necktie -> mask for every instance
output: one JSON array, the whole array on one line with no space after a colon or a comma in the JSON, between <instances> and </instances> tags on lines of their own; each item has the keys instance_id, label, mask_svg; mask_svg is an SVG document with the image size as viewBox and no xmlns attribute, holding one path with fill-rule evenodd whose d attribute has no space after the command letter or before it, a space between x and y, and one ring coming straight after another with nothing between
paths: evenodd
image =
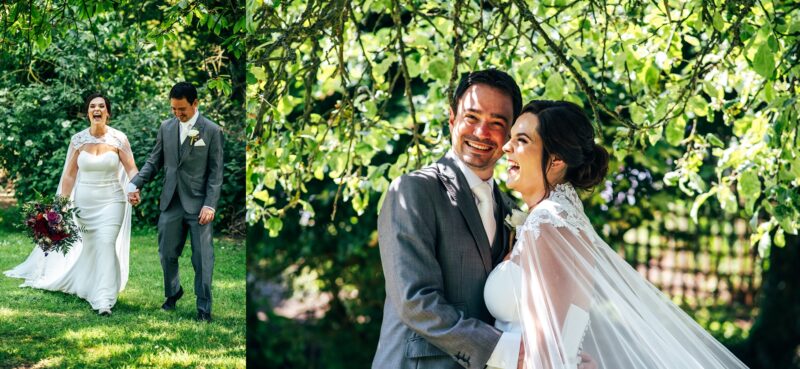
<instances>
[{"instance_id":1,"label":"necktie","mask_svg":"<svg viewBox=\"0 0 800 369\"><path fill-rule=\"evenodd\" d=\"M182 145L183 143L188 136L188 133L191 128L189 124L180 122L180 141Z\"/></svg>"},{"instance_id":2,"label":"necktie","mask_svg":"<svg viewBox=\"0 0 800 369\"><path fill-rule=\"evenodd\" d=\"M491 188L488 182L482 182L482 183L472 188L473 193L478 201L478 208L484 228L488 238L489 244L491 245L495 237L496 227L494 216L494 208L492 200Z\"/></svg>"}]
</instances>

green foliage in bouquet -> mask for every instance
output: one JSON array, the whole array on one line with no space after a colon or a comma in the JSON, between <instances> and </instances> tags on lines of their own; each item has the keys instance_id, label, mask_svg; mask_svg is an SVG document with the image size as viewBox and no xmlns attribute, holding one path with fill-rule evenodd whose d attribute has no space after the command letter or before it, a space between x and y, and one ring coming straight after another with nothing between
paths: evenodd
<instances>
[{"instance_id":1,"label":"green foliage in bouquet","mask_svg":"<svg viewBox=\"0 0 800 369\"><path fill-rule=\"evenodd\" d=\"M49 252L60 252L66 255L74 244L80 240L80 234L84 229L76 224L75 219L79 212L70 199L59 195L45 196L39 195L39 200L24 203L20 209L22 220L21 225L36 245L40 247L46 256Z\"/></svg>"}]
</instances>

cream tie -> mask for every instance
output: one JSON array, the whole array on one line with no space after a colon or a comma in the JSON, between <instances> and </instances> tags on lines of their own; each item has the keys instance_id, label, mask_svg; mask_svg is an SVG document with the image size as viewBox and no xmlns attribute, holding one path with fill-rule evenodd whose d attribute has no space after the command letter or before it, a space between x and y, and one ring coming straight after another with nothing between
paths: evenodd
<instances>
[{"instance_id":1,"label":"cream tie","mask_svg":"<svg viewBox=\"0 0 800 369\"><path fill-rule=\"evenodd\" d=\"M490 245L492 244L495 236L496 228L496 223L494 217L494 208L492 200L491 188L488 182L483 182L471 188L478 202L478 208L485 231Z\"/></svg>"},{"instance_id":2,"label":"cream tie","mask_svg":"<svg viewBox=\"0 0 800 369\"><path fill-rule=\"evenodd\" d=\"M187 123L180 122L180 143L183 144L183 143L188 136L188 132L190 131L192 127Z\"/></svg>"}]
</instances>

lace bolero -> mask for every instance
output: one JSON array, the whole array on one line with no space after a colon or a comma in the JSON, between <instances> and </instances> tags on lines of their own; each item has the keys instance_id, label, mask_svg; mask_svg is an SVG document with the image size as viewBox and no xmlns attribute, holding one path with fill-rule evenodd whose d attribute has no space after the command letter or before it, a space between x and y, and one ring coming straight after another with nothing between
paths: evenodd
<instances>
[{"instance_id":1,"label":"lace bolero","mask_svg":"<svg viewBox=\"0 0 800 369\"><path fill-rule=\"evenodd\" d=\"M90 134L89 128L83 130L73 135L70 141L70 146L72 150L78 150L86 144L107 144L130 154L131 152L130 144L125 134L111 127L107 127L107 131L102 137L96 137Z\"/></svg>"},{"instance_id":2,"label":"lace bolero","mask_svg":"<svg viewBox=\"0 0 800 369\"><path fill-rule=\"evenodd\" d=\"M542 224L549 224L555 227L564 227L577 234L591 235L595 235L591 224L585 214L582 202L572 185L567 183L563 183L555 186L548 197L535 206L526 219L525 223L520 228L520 232L528 231L533 233L534 239L539 239Z\"/></svg>"}]
</instances>

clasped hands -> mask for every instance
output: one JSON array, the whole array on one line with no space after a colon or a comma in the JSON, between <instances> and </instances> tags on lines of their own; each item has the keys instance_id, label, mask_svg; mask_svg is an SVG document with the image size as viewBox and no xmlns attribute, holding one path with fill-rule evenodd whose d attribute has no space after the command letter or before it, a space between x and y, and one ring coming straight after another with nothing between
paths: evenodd
<instances>
[{"instance_id":1,"label":"clasped hands","mask_svg":"<svg viewBox=\"0 0 800 369\"><path fill-rule=\"evenodd\" d=\"M215 216L215 211L208 207L203 207L200 212L198 219L198 223L202 225L208 224L214 220ZM136 206L141 202L140 190L128 192L128 201L131 205Z\"/></svg>"},{"instance_id":2,"label":"clasped hands","mask_svg":"<svg viewBox=\"0 0 800 369\"><path fill-rule=\"evenodd\" d=\"M130 204L134 206L138 205L141 201L141 196L139 190L135 191L133 191L128 193L128 199L127 199Z\"/></svg>"}]
</instances>

